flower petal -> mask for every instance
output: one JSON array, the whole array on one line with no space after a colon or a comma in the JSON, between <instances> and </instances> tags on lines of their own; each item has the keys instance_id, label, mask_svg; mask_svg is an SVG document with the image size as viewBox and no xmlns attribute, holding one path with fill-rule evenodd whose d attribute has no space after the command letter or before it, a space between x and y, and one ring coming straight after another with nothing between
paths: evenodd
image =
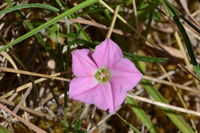
<instances>
[{"instance_id":1,"label":"flower petal","mask_svg":"<svg viewBox=\"0 0 200 133\"><path fill-rule=\"evenodd\" d=\"M88 49L84 49L80 50L76 50L72 52L72 70L75 76L84 77L91 77L97 68L96 64L93 61L90 57L90 55L93 53Z\"/></svg>"},{"instance_id":2,"label":"flower petal","mask_svg":"<svg viewBox=\"0 0 200 133\"><path fill-rule=\"evenodd\" d=\"M119 109L121 104L122 104L126 97L126 93L128 92L124 91L124 90L123 86L117 85L119 84L115 84L115 82L111 82L113 81L110 82L113 93L113 97L114 105L115 110Z\"/></svg>"},{"instance_id":3,"label":"flower petal","mask_svg":"<svg viewBox=\"0 0 200 133\"><path fill-rule=\"evenodd\" d=\"M110 113L115 113L116 109L115 111L114 105L113 92L113 90L111 86L110 82L106 82L108 83L104 83L100 85L105 89L103 89L104 97L106 101L104 102L106 102Z\"/></svg>"},{"instance_id":4,"label":"flower petal","mask_svg":"<svg viewBox=\"0 0 200 133\"><path fill-rule=\"evenodd\" d=\"M96 62L99 68L100 67L105 67L110 68L117 62L124 57L123 56L123 55L121 50L119 46L114 42L110 39L105 39L101 44L97 45L94 51L93 56L93 57Z\"/></svg>"},{"instance_id":5,"label":"flower petal","mask_svg":"<svg viewBox=\"0 0 200 133\"><path fill-rule=\"evenodd\" d=\"M105 110L109 109L110 114L115 112L113 101L113 96L111 87L109 82L105 83L99 84L93 88L89 89L86 91L78 95L74 95L74 96L70 98L80 101L81 101L87 104L92 104L96 105L99 109Z\"/></svg>"},{"instance_id":6,"label":"flower petal","mask_svg":"<svg viewBox=\"0 0 200 133\"><path fill-rule=\"evenodd\" d=\"M77 77L75 78L71 81L69 87L70 85L69 92L69 97L71 98L84 92L96 86L97 86L98 82L97 83L93 77Z\"/></svg>"},{"instance_id":7,"label":"flower petal","mask_svg":"<svg viewBox=\"0 0 200 133\"><path fill-rule=\"evenodd\" d=\"M110 80L113 84L118 85L126 92L130 90L136 86L141 79L142 78L142 74L141 73L135 66L131 61L125 58L124 58L115 65L110 69L111 73L111 78Z\"/></svg>"}]
</instances>

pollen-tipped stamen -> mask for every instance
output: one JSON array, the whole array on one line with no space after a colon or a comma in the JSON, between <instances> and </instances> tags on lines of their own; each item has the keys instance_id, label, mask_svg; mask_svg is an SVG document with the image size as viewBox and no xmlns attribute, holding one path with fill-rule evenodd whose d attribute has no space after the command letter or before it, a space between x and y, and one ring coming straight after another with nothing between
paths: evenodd
<instances>
[{"instance_id":1,"label":"pollen-tipped stamen","mask_svg":"<svg viewBox=\"0 0 200 133\"><path fill-rule=\"evenodd\" d=\"M109 81L109 80L111 76L111 75L110 71L106 68L100 68L96 71L95 76L96 80L103 83Z\"/></svg>"}]
</instances>

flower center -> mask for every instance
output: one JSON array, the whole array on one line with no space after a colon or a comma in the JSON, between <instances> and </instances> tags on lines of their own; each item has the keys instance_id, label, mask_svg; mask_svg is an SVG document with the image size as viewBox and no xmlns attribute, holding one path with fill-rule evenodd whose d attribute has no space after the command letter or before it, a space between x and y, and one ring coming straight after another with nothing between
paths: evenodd
<instances>
[{"instance_id":1,"label":"flower center","mask_svg":"<svg viewBox=\"0 0 200 133\"><path fill-rule=\"evenodd\" d=\"M106 82L110 79L111 75L110 71L106 68L101 68L97 70L95 74L95 78L100 82Z\"/></svg>"}]
</instances>

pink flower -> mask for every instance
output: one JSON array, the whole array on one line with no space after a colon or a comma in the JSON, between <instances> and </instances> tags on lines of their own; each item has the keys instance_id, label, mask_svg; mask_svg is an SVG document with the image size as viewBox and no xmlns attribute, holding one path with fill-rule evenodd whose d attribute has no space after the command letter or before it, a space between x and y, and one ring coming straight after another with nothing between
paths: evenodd
<instances>
[{"instance_id":1,"label":"pink flower","mask_svg":"<svg viewBox=\"0 0 200 133\"><path fill-rule=\"evenodd\" d=\"M69 95L70 98L81 101L88 104L94 104L99 108L103 110L109 110L110 113L114 113L118 109L125 99L127 91L131 90L132 88L136 86L143 76L140 72L130 60L123 57L122 51L118 45L110 39L106 39L100 44L96 47L93 54L89 49L76 50L72 52L72 66L73 72L76 77L70 82Z\"/></svg>"}]
</instances>

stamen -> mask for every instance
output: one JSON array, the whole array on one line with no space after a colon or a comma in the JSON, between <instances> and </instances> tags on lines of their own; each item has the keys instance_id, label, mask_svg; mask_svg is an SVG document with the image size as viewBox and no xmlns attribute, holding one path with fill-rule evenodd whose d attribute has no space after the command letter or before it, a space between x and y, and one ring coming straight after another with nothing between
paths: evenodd
<instances>
[{"instance_id":1,"label":"stamen","mask_svg":"<svg viewBox=\"0 0 200 133\"><path fill-rule=\"evenodd\" d=\"M100 82L105 82L109 81L109 80L111 76L111 75L110 71L106 68L100 68L96 71L95 76L95 78Z\"/></svg>"}]
</instances>

